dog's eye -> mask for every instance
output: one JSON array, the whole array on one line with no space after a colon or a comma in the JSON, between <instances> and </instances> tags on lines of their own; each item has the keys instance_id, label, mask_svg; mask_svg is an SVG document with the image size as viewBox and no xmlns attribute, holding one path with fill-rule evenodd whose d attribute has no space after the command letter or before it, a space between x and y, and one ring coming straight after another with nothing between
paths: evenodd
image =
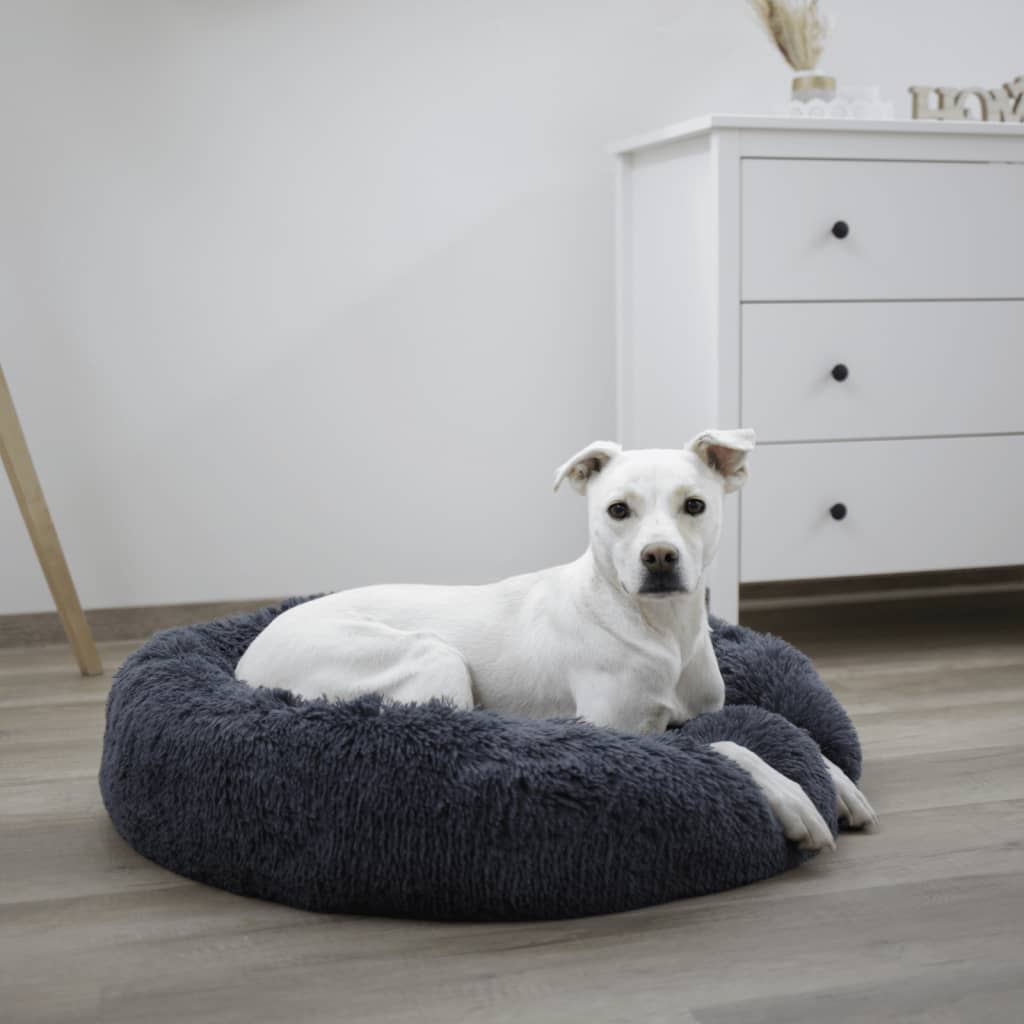
<instances>
[{"instance_id":1,"label":"dog's eye","mask_svg":"<svg viewBox=\"0 0 1024 1024\"><path fill-rule=\"evenodd\" d=\"M630 511L629 506L623 502L615 502L608 507L607 512L613 519L622 520L630 516Z\"/></svg>"},{"instance_id":2,"label":"dog's eye","mask_svg":"<svg viewBox=\"0 0 1024 1024\"><path fill-rule=\"evenodd\" d=\"M697 516L701 514L705 511L706 505L702 499L696 498L687 498L684 504L684 511L689 515Z\"/></svg>"}]
</instances>

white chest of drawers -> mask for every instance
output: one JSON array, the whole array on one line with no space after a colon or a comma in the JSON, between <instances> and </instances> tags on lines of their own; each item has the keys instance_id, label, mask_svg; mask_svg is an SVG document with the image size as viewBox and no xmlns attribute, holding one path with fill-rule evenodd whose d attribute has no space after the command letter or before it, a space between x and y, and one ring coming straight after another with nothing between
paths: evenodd
<instances>
[{"instance_id":1,"label":"white chest of drawers","mask_svg":"<svg viewBox=\"0 0 1024 1024\"><path fill-rule=\"evenodd\" d=\"M739 583L1022 564L1024 548L1024 127L1015 124L819 121L714 115L618 146L618 433L626 447L676 447L707 426L750 426L759 434L749 482L728 508L722 543L711 577L712 608L725 618L737 618Z\"/></svg>"}]
</instances>

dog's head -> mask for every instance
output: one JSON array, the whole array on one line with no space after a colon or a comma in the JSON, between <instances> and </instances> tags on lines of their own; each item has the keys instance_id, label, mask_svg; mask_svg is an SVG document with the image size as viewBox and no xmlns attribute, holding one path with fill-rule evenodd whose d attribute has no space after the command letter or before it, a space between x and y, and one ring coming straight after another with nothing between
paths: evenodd
<instances>
[{"instance_id":1,"label":"dog's head","mask_svg":"<svg viewBox=\"0 0 1024 1024\"><path fill-rule=\"evenodd\" d=\"M720 538L724 495L741 487L747 476L746 457L755 445L753 430L705 430L680 450L642 449L625 451L615 442L594 442L573 456L555 472L555 490L565 480L588 499L591 549L598 567L610 581L640 599L661 600L694 592L716 553Z\"/></svg>"}]
</instances>

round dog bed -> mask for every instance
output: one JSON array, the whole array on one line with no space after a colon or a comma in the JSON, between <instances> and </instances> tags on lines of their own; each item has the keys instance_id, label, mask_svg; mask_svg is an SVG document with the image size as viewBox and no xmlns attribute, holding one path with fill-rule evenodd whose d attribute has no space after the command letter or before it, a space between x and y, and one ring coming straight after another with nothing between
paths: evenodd
<instances>
[{"instance_id":1,"label":"round dog bed","mask_svg":"<svg viewBox=\"0 0 1024 1024\"><path fill-rule=\"evenodd\" d=\"M314 910L468 920L561 918L625 910L750 883L798 865L809 856L789 842L747 773L706 745L726 738L746 746L802 785L835 832L835 795L820 756L822 752L856 781L860 773L860 750L854 727L804 655L777 638L713 620L713 639L727 687L727 707L657 736L637 737L575 721L517 719L485 711L459 711L443 704L400 705L369 697L347 702L305 701L284 690L254 689L234 678L234 668L249 643L279 614L304 598L260 611L159 633L128 659L117 673L109 696L100 779L103 801L118 832L139 853L174 872L230 891Z\"/></svg>"}]
</instances>

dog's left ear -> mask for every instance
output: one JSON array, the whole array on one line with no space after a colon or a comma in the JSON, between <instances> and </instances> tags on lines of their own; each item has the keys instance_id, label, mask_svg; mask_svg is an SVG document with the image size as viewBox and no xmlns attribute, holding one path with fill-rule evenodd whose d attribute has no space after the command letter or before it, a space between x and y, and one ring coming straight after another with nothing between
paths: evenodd
<instances>
[{"instance_id":1,"label":"dog's left ear","mask_svg":"<svg viewBox=\"0 0 1024 1024\"><path fill-rule=\"evenodd\" d=\"M687 450L692 451L704 462L723 477L725 493L730 493L742 486L747 477L746 456L755 447L755 432L749 429L738 429L734 430L707 430L698 435L687 444Z\"/></svg>"},{"instance_id":2,"label":"dog's left ear","mask_svg":"<svg viewBox=\"0 0 1024 1024\"><path fill-rule=\"evenodd\" d=\"M577 453L555 471L554 490L557 491L563 480L567 478L577 493L584 494L590 478L601 471L608 462L622 451L621 446L615 442L595 441Z\"/></svg>"}]
</instances>

